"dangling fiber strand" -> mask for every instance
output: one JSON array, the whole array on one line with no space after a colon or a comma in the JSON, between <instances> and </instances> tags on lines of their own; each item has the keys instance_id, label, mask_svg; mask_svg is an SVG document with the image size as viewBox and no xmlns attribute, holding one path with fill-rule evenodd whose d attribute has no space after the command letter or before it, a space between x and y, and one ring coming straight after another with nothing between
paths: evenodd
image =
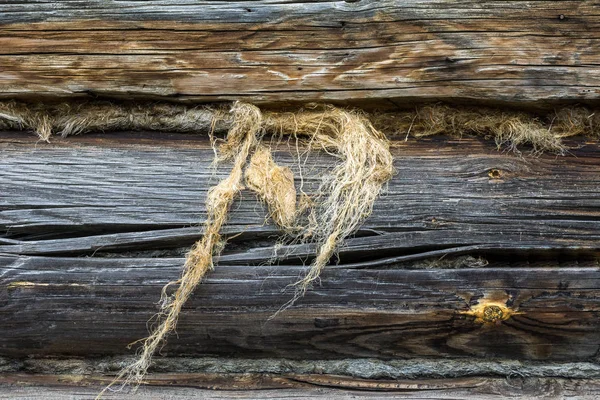
<instances>
[{"instance_id":1,"label":"dangling fiber strand","mask_svg":"<svg viewBox=\"0 0 600 400\"><path fill-rule=\"evenodd\" d=\"M240 103L236 103L232 110L234 117L234 122L228 136L225 144L221 146L225 158L234 158L234 165L228 177L224 179L209 191L206 202L207 218L204 225L205 231L201 240L196 243L187 255L181 278L177 281L169 284L163 289L161 308L158 317L158 325L143 342L140 353L137 360L123 369L110 385L105 388L98 396L99 399L114 383L121 382L123 386L128 384L139 385L142 381L151 362L153 356L163 343L166 337L175 329L181 309L196 287L207 273L214 268L213 257L219 254L224 245L220 232L221 228L227 219L229 209L235 198L242 188L243 169L249 154L257 142L257 136L260 130L261 114L257 107ZM175 293L170 297L166 292L167 288L173 284L177 286Z\"/></svg>"},{"instance_id":2,"label":"dangling fiber strand","mask_svg":"<svg viewBox=\"0 0 600 400\"><path fill-rule=\"evenodd\" d=\"M384 135L377 131L363 114L356 112L343 110L330 106L314 110L302 110L296 113L266 113L264 124L267 131L306 137L310 146L333 154L342 160L324 181L319 191L321 195L317 201L316 220L308 228L317 244L317 254L306 276L297 283L298 289L296 297L302 296L314 281L318 279L322 271L342 244L344 239L356 231L367 216L371 213L373 205L383 186L393 175L393 158L389 150L389 144Z\"/></svg>"}]
</instances>

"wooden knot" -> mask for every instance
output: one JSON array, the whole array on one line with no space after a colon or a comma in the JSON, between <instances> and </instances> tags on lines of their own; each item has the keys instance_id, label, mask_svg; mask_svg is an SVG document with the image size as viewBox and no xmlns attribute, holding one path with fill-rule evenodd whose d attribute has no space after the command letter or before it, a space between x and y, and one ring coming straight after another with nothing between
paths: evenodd
<instances>
[{"instance_id":1,"label":"wooden knot","mask_svg":"<svg viewBox=\"0 0 600 400\"><path fill-rule=\"evenodd\" d=\"M502 173L501 170L493 168L495 169L489 169L488 175L490 179L499 179L502 177Z\"/></svg>"},{"instance_id":2,"label":"wooden knot","mask_svg":"<svg viewBox=\"0 0 600 400\"><path fill-rule=\"evenodd\" d=\"M482 319L484 322L495 323L503 320L504 315L503 311L499 306L495 305L484 306L483 312Z\"/></svg>"},{"instance_id":3,"label":"wooden knot","mask_svg":"<svg viewBox=\"0 0 600 400\"><path fill-rule=\"evenodd\" d=\"M488 300L482 300L468 311L461 312L461 314L467 315L475 317L475 322L476 322L488 325L497 325L515 315L519 315L524 313L515 311L510 308L503 303L497 302L491 302Z\"/></svg>"}]
</instances>

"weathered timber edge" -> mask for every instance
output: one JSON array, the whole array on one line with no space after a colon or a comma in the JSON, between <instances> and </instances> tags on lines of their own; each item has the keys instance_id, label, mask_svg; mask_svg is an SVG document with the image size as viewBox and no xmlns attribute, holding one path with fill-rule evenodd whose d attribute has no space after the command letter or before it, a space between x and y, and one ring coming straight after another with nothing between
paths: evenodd
<instances>
[{"instance_id":1,"label":"weathered timber edge","mask_svg":"<svg viewBox=\"0 0 600 400\"><path fill-rule=\"evenodd\" d=\"M154 2L89 0L74 2L43 1L32 2L0 2L0 98L16 98L103 96L129 98L139 97L194 101L218 101L241 100L262 104L319 101L366 104L371 101L391 105L440 100L519 104L546 104L554 102L597 102L599 97L600 40L595 34L600 26L600 16L593 1L516 1L422 0L302 1L242 1L220 2L202 1Z\"/></svg>"},{"instance_id":2,"label":"weathered timber edge","mask_svg":"<svg viewBox=\"0 0 600 400\"><path fill-rule=\"evenodd\" d=\"M185 307L179 323L178 333L161 352L165 355L232 355L252 357L282 357L307 359L359 357L408 358L421 356L453 358L472 357L493 357L536 360L591 361L597 354L600 343L598 285L598 267L528 268L464 268L445 270L403 270L391 269L331 269L323 276L322 285L313 289L293 307L271 320L272 315L293 296L284 288L297 280L304 268L288 266L271 267L221 266L205 281ZM154 304L159 297L162 286L179 275L182 259L70 259L2 257L0 263L6 272L1 295L4 336L0 342L0 353L5 356L50 355L88 356L125 353L126 345L146 335L146 323L156 311ZM507 305L518 314L495 324L479 322L468 312L490 302Z\"/></svg>"},{"instance_id":3,"label":"weathered timber edge","mask_svg":"<svg viewBox=\"0 0 600 400\"><path fill-rule=\"evenodd\" d=\"M244 374L217 375L213 374L164 374L150 376L148 380L149 385L143 386L133 393L125 391L105 393L102 398L126 400L188 399L193 398L260 400L288 398L347 400L362 398L371 400L382 399L431 399L466 398L480 400L498 400L514 397L522 399L557 398L571 398L594 400L600 395L600 381L592 379L530 378L515 377L509 378L475 377L451 379L426 380L422 379L365 381L358 379L345 379L337 376L292 374L283 376ZM64 375L36 375L10 374L0 378L0 399L21 400L40 398L45 400L70 399L77 400L94 398L100 389L109 380L100 378Z\"/></svg>"},{"instance_id":4,"label":"weathered timber edge","mask_svg":"<svg viewBox=\"0 0 600 400\"><path fill-rule=\"evenodd\" d=\"M248 374L267 377L271 375L320 375L341 377L339 387L352 387L351 379L376 381L414 379L452 379L464 377L482 377L511 378L516 377L582 379L600 379L600 365L596 362L542 362L498 359L492 358L485 360L471 358L453 359L436 359L426 358L398 359L348 358L336 360L315 360L305 359L297 360L281 358L209 357L157 357L150 369L150 373L156 376L172 374L181 376L238 375ZM117 374L121 368L133 360L133 356L97 357L76 358L28 357L20 359L0 358L0 370L3 375L14 374L81 376L101 380ZM257 383L254 388L262 386Z\"/></svg>"},{"instance_id":5,"label":"weathered timber edge","mask_svg":"<svg viewBox=\"0 0 600 400\"><path fill-rule=\"evenodd\" d=\"M398 360L387 362L378 360L352 359L333 361L299 361L276 359L230 359L221 357L217 359L197 358L159 358L141 388L135 393L124 391L106 394L105 398L136 399L207 397L217 399L224 398L259 399L288 397L346 399L365 397L370 399L385 398L453 398L498 399L514 396L537 399L541 397L595 399L600 392L600 366L590 363L536 363L496 360L481 361L473 360ZM81 399L94 397L111 379L111 373L117 372L127 360L123 358L85 359L41 359L30 358L20 361L0 359L0 398L27 399L43 394L44 399L64 398Z\"/></svg>"}]
</instances>

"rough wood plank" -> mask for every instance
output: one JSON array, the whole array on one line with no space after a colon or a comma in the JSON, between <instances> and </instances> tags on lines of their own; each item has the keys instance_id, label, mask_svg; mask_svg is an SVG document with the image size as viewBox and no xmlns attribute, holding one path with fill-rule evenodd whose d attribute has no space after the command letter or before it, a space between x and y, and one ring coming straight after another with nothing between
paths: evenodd
<instances>
[{"instance_id":1,"label":"rough wood plank","mask_svg":"<svg viewBox=\"0 0 600 400\"><path fill-rule=\"evenodd\" d=\"M600 383L596 380L574 380L551 378L529 378L513 377L509 379L484 377L438 380L389 381L383 380L361 382L355 379L349 382L355 384L362 383L364 387L336 388L335 383L342 381L339 377L296 375L280 377L245 375L236 376L160 375L151 377L151 381L155 386L142 386L137 393L107 393L104 397L108 399L143 400L187 399L192 398L261 400L266 399L301 399L324 398L336 400L366 399L370 400L385 399L468 399L486 400L505 399L509 396L522 399L551 398L571 398L595 400L600 396ZM9 375L0 378L0 399L21 400L29 400L33 398L42 398L50 400L69 399L74 400L94 398L100 387L87 386L92 379L75 376L47 376ZM228 381L227 390L210 390L202 389L208 385L221 386Z\"/></svg>"},{"instance_id":2,"label":"rough wood plank","mask_svg":"<svg viewBox=\"0 0 600 400\"><path fill-rule=\"evenodd\" d=\"M308 359L359 357L407 358L420 356L460 358L468 356L486 358L493 357L538 360L586 361L592 359L600 350L600 277L597 262L577 264L499 267L444 269L405 270L392 263L379 268L359 269L334 268L325 271L320 285L311 290L294 306L272 319L268 319L293 296L287 288L304 272L304 266L221 266L209 276L185 306L178 325L178 337L173 337L162 351L166 355L231 355L253 357L282 357ZM18 357L32 354L86 356L124 353L126 345L146 334L146 323L156 310L155 303L163 286L179 275L183 259L157 258L151 259L61 258L1 256L0 317L4 334L0 339L0 355ZM521 313L496 325L482 324L463 312L489 301L498 301Z\"/></svg>"},{"instance_id":3,"label":"rough wood plank","mask_svg":"<svg viewBox=\"0 0 600 400\"><path fill-rule=\"evenodd\" d=\"M430 252L444 250L455 255L469 252L492 253L507 249L526 252L551 250L576 253L595 252L600 248L600 180L597 171L600 161L598 145L579 141L571 156L522 157L497 151L489 143L468 139L446 141L440 138L424 141L394 142L395 165L398 173L389 184L389 190L376 202L374 212L356 237L348 240L340 255L345 264L371 259L375 249L378 258L431 256ZM8 135L0 145L0 187L4 188L0 201L0 230L5 231L0 241L0 252L27 255L95 255L136 250L167 250L189 246L201 235L200 225L204 218L204 199L208 189L228 172L227 164L216 170L209 167L214 155L206 140L183 135L160 139L160 134L154 134L155 141L132 143L125 133L109 139L96 136L58 141L51 145L40 145L22 135ZM261 264L272 257L276 230L265 218L267 214L251 192L244 191L241 200L234 207L225 232L235 237L220 261L224 264ZM323 176L335 161L320 154L309 157L303 172L304 191L314 192ZM315 251L310 245L295 245L282 249L280 258L292 262L309 257ZM294 149L282 146L276 154L279 163L294 169L298 187L300 175Z\"/></svg>"},{"instance_id":4,"label":"rough wood plank","mask_svg":"<svg viewBox=\"0 0 600 400\"><path fill-rule=\"evenodd\" d=\"M95 0L58 2L41 0L34 2L0 2L0 97L85 96L89 95L167 97L184 100L211 101L242 99L258 103L321 100L343 102L378 100L407 103L413 100L464 100L512 103L546 103L554 101L597 101L599 97L599 39L595 33L600 27L596 1L484 1L462 0L262 1L115 1Z\"/></svg>"}]
</instances>

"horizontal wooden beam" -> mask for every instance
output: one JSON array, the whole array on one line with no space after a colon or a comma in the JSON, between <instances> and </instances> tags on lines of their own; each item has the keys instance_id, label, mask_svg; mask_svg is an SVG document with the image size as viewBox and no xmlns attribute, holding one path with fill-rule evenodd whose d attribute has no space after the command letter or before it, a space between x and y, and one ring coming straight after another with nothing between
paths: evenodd
<instances>
[{"instance_id":1,"label":"horizontal wooden beam","mask_svg":"<svg viewBox=\"0 0 600 400\"><path fill-rule=\"evenodd\" d=\"M421 356L455 358L468 357L494 357L533 360L584 361L592 359L600 347L600 276L596 262L555 264L548 262L530 266L492 264L484 268L474 268L467 263L455 265L453 269L405 270L393 263L369 269L335 268L324 271L321 282L294 306L270 319L294 294L285 288L299 279L305 268L297 266L219 266L204 282L185 306L178 324L177 334L162 351L162 355L232 355L252 357L279 357L308 359L361 357L406 358ZM146 335L146 324L155 312L162 287L179 276L183 258L64 258L0 256L2 275L0 318L5 334L0 339L0 356L47 355L92 356L127 353L126 345ZM515 315L491 325L477 320L472 311L489 303L506 305Z\"/></svg>"},{"instance_id":2,"label":"horizontal wooden beam","mask_svg":"<svg viewBox=\"0 0 600 400\"><path fill-rule=\"evenodd\" d=\"M373 399L433 399L466 398L481 400L502 400L509 396L524 398L571 398L594 400L600 396L600 381L591 379L577 380L554 378L531 378L513 377L509 379L496 377L473 377L453 379L373 380L368 381L352 378L314 374L290 374L282 376L245 374L218 375L214 374L156 374L147 379L149 386L143 386L136 393L120 392L107 392L102 398L125 400L185 399L194 398L259 400L289 398L346 400L350 398ZM62 400L66 398L76 400L93 398L100 389L99 383L108 383L107 379L78 375L48 375L4 374L0 379L0 397L15 400L26 400L42 397L49 400Z\"/></svg>"},{"instance_id":3,"label":"horizontal wooden beam","mask_svg":"<svg viewBox=\"0 0 600 400\"><path fill-rule=\"evenodd\" d=\"M293 295L289 288L306 270L301 264L315 253L310 245L276 247L277 229L265 220L267 213L251 192L245 190L224 230L231 238L215 272L197 289L181 315L177 337L171 338L163 354L301 358L305 359L363 357L512 358L524 360L589 361L597 355L600 344L600 275L598 271L600 189L597 171L600 160L599 145L576 139L570 156L545 155L538 157L498 152L492 143L475 139L434 139L392 142L397 173L362 229L340 250L339 263L326 269L319 284L289 309L270 319ZM213 153L207 140L197 136L139 132L82 136L41 144L25 134L3 133L0 145L0 231L0 320L4 334L0 338L0 356L57 355L85 356L126 353L125 345L146 335L146 323L155 312L162 286L179 276L187 248L200 237L204 198L209 187L227 173L228 165L211 170ZM316 153L302 160L304 189L312 194L335 159ZM280 144L274 154L278 162L293 169L300 186L296 147Z\"/></svg>"},{"instance_id":4,"label":"horizontal wooden beam","mask_svg":"<svg viewBox=\"0 0 600 400\"><path fill-rule=\"evenodd\" d=\"M600 16L593 1L474 1L469 0L253 1L155 1L151 2L125 1L111 2L96 0L61 2L42 0L34 2L1 2L0 10L0 98L19 97L39 100L39 96L62 97L84 96L155 97L199 101L218 101L240 99L256 103L282 104L301 101L356 102L381 101L392 104L439 100L526 104L543 104L559 101L596 102L599 98L600 40L595 33L600 27Z\"/></svg>"},{"instance_id":5,"label":"horizontal wooden beam","mask_svg":"<svg viewBox=\"0 0 600 400\"><path fill-rule=\"evenodd\" d=\"M139 134L96 134L56 141L52 144L39 145L34 137L6 133L0 145L0 184L4 192L0 200L0 228L6 232L0 244L0 252L23 255L100 255L117 251L150 249L161 250L189 246L201 235L200 225L204 218L204 199L209 188L228 173L229 166L211 167L214 154L207 139L193 135ZM392 147L397 172L358 235L349 239L341 254L351 256L354 263L375 249L379 249L379 257L393 257L446 249L486 252L510 248L514 251L597 251L600 246L600 229L597 222L600 204L597 168L600 163L600 152L597 144L582 141L571 143L571 156L559 157L549 154L537 157L498 152L492 143L468 138L457 140L436 138L420 141L394 141ZM266 240L279 232L267 218L268 212L247 189L233 208L225 231L232 236L242 235L231 241L234 252L225 252L220 263L238 264L243 263L260 264L273 257L273 240ZM336 161L316 151L306 159L300 173L296 149L283 144L275 154L277 162L294 170L297 187L302 183L304 192L315 193L323 177ZM309 245L289 245L279 259L300 260L314 252ZM250 249L242 243L261 238Z\"/></svg>"}]
</instances>

